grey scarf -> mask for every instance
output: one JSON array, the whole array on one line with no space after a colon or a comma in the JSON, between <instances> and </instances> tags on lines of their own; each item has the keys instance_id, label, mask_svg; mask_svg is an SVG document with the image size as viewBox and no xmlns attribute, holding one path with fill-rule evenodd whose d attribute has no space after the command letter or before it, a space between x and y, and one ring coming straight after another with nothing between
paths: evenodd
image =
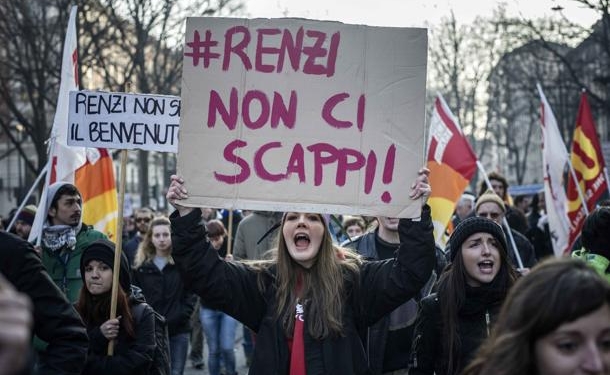
<instances>
[{"instance_id":1,"label":"grey scarf","mask_svg":"<svg viewBox=\"0 0 610 375\"><path fill-rule=\"evenodd\" d=\"M70 251L74 250L76 243L76 228L68 225L57 225L53 226L48 226L42 229L42 241L45 247L54 252L62 251L66 250Z\"/></svg>"}]
</instances>

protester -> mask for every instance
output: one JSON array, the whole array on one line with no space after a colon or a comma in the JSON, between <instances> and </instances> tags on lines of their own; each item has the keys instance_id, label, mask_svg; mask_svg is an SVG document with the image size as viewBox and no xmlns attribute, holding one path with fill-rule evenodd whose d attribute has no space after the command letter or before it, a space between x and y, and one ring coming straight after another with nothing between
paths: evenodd
<instances>
[{"instance_id":1,"label":"protester","mask_svg":"<svg viewBox=\"0 0 610 375\"><path fill-rule=\"evenodd\" d=\"M437 274L433 273L426 285L413 297L385 316L372 326L368 328L364 336L367 359L373 374L391 373L396 375L406 373L409 358L406 354L410 352L411 342L413 335L413 326L417 313L417 305L421 298L428 296L436 279ZM345 241L342 245L354 250L366 260L378 260L393 259L401 243L399 236L399 219L380 216L377 218L378 226L374 231L370 231L360 237ZM436 269L439 269L438 262L442 263L440 266L441 270L446 265L445 256L438 248Z\"/></svg>"},{"instance_id":2,"label":"protester","mask_svg":"<svg viewBox=\"0 0 610 375\"><path fill-rule=\"evenodd\" d=\"M360 236L365 232L366 228L366 224L364 220L359 216L344 216L342 221L342 225L344 233L348 236L345 240L350 239L354 239Z\"/></svg>"},{"instance_id":3,"label":"protester","mask_svg":"<svg viewBox=\"0 0 610 375\"><path fill-rule=\"evenodd\" d=\"M508 260L506 240L501 227L493 221L480 217L471 217L461 222L455 229L450 238L450 253L451 263L440 277L437 293L431 295L421 301L413 338L411 366L409 374L421 375L434 373L451 375L458 374L469 362L483 339L488 336L495 318L506 295L517 277Z\"/></svg>"},{"instance_id":4,"label":"protester","mask_svg":"<svg viewBox=\"0 0 610 375\"><path fill-rule=\"evenodd\" d=\"M522 234L526 233L528 227L525 215L513 207L510 195L508 193L509 184L506 178L501 174L497 172L489 172L488 177L493 191L501 198L504 203L505 209L505 216L510 227ZM482 181L478 197L486 192L488 188L486 181Z\"/></svg>"},{"instance_id":5,"label":"protester","mask_svg":"<svg viewBox=\"0 0 610 375\"><path fill-rule=\"evenodd\" d=\"M334 246L324 216L319 214L290 212L283 215L277 245L272 259L248 264L222 261L205 237L205 228L199 224L200 210L180 206L180 201L188 196L183 179L173 175L167 195L168 201L178 209L171 216L175 259L187 286L199 294L207 307L223 310L257 332L253 361L250 367L250 374L366 374L370 372L359 333L417 293L429 278L434 264L434 239L429 206L423 206L420 220L401 219L399 225L401 245L394 259L368 263L352 252ZM426 200L430 193L427 169L421 169L410 193L410 198Z\"/></svg>"},{"instance_id":6,"label":"protester","mask_svg":"<svg viewBox=\"0 0 610 375\"><path fill-rule=\"evenodd\" d=\"M537 262L534 250L532 245L526 237L517 231L511 228L506 228L503 223L506 212L506 208L505 204L497 194L489 190L478 197L475 207L475 215L479 217L486 217L492 220L502 227L507 240L509 252L508 255L514 267L519 268L519 266L510 236L511 234L524 267L520 272L527 273L529 269Z\"/></svg>"},{"instance_id":7,"label":"protester","mask_svg":"<svg viewBox=\"0 0 610 375\"><path fill-rule=\"evenodd\" d=\"M49 276L38 255L31 244L18 236L4 232L0 232L0 271L14 286L17 291L28 296L32 303L34 324L33 333L39 338L45 341L46 345L39 348L37 364L38 375L54 374L75 375L81 374L86 358L88 346L88 339L85 327L76 311ZM25 357L10 358L17 363ZM0 327L0 336L9 332ZM5 368L0 362L0 371ZM27 314L21 317L26 319ZM19 345L17 338L15 344Z\"/></svg>"},{"instance_id":8,"label":"protester","mask_svg":"<svg viewBox=\"0 0 610 375\"><path fill-rule=\"evenodd\" d=\"M581 240L583 248L572 253L573 257L582 259L592 267L597 270L600 275L610 282L610 207L600 206L594 210L586 217L581 234Z\"/></svg>"},{"instance_id":9,"label":"protester","mask_svg":"<svg viewBox=\"0 0 610 375\"><path fill-rule=\"evenodd\" d=\"M0 375L11 375L23 372L30 354L30 347L33 321L31 300L27 295L17 292L13 286L0 273Z\"/></svg>"},{"instance_id":10,"label":"protester","mask_svg":"<svg viewBox=\"0 0 610 375\"><path fill-rule=\"evenodd\" d=\"M27 240L29 237L36 213L37 207L34 205L26 205L19 213L16 219L15 224L15 234L22 238Z\"/></svg>"},{"instance_id":11,"label":"protester","mask_svg":"<svg viewBox=\"0 0 610 375\"><path fill-rule=\"evenodd\" d=\"M220 375L221 371L221 363L224 369L223 375L236 375L236 363L234 350L237 321L230 316L218 310L207 308L204 303L201 307L200 318L206 337L208 344L208 367L209 375ZM208 239L212 246L216 251L220 250L227 236L227 232L222 221L218 220L211 220L206 225L207 235ZM227 259L233 259L229 254Z\"/></svg>"},{"instance_id":12,"label":"protester","mask_svg":"<svg viewBox=\"0 0 610 375\"><path fill-rule=\"evenodd\" d=\"M531 204L530 213L528 217L528 231L526 232L526 236L533 245L537 260L541 260L546 257L554 255L549 226L548 217L546 213L545 196L544 190L543 189L534 195Z\"/></svg>"},{"instance_id":13,"label":"protester","mask_svg":"<svg viewBox=\"0 0 610 375\"><path fill-rule=\"evenodd\" d=\"M16 207L15 207L10 210L8 215L7 216L7 217L2 220L2 226L5 230L9 227L8 226L12 221L14 217L17 213L18 208ZM17 234L16 231L15 226L11 227L13 228L10 228L9 232L13 234Z\"/></svg>"},{"instance_id":14,"label":"protester","mask_svg":"<svg viewBox=\"0 0 610 375\"><path fill-rule=\"evenodd\" d=\"M517 282L507 297L491 336L485 342L468 368L464 371L463 375L543 375L610 374L610 285L593 270L580 260L567 258L548 258L535 267L528 275Z\"/></svg>"},{"instance_id":15,"label":"protester","mask_svg":"<svg viewBox=\"0 0 610 375\"><path fill-rule=\"evenodd\" d=\"M155 347L155 338L153 310L146 304L141 296L133 295L131 289L129 264L124 254L121 254L116 318L110 320L111 291L113 282L115 245L110 241L101 239L94 242L85 248L81 257L80 269L83 285L76 306L80 315L87 326L90 344L84 373L90 375L123 375L145 375L149 373ZM108 343L114 341L114 352L112 356L107 355Z\"/></svg>"},{"instance_id":16,"label":"protester","mask_svg":"<svg viewBox=\"0 0 610 375\"><path fill-rule=\"evenodd\" d=\"M250 215L246 216L239 224L237 228L233 249L233 254L236 260L262 260L266 252L272 248L275 235L275 231L279 226L282 216L282 212L262 211L253 211ZM243 340L242 344L247 366L249 366L252 360L252 356L254 349L254 341L253 332L244 325L243 328Z\"/></svg>"},{"instance_id":17,"label":"protester","mask_svg":"<svg viewBox=\"0 0 610 375\"><path fill-rule=\"evenodd\" d=\"M139 246L135 257L133 270L134 284L140 287L147 301L155 310L166 318L168 326L171 366L172 375L182 375L184 371L188 350L190 327L190 318L195 305L196 299L192 293L186 291L180 274L175 264L172 255L172 239L170 235L170 222L167 217L161 216L153 219L147 232Z\"/></svg>"},{"instance_id":18,"label":"protester","mask_svg":"<svg viewBox=\"0 0 610 375\"><path fill-rule=\"evenodd\" d=\"M452 218L452 224L454 228L463 220L473 215L474 211L475 197L470 193L464 193L460 198L456 204L455 213Z\"/></svg>"},{"instance_id":19,"label":"protester","mask_svg":"<svg viewBox=\"0 0 610 375\"><path fill-rule=\"evenodd\" d=\"M143 207L135 210L134 215L134 219L136 230L134 236L129 239L123 246L123 251L127 257L129 264L132 265L134 264L134 260L138 247L143 238L147 232L150 226L150 222L153 220L154 216L153 211L149 208Z\"/></svg>"},{"instance_id":20,"label":"protester","mask_svg":"<svg viewBox=\"0 0 610 375\"><path fill-rule=\"evenodd\" d=\"M58 285L67 297L69 301L73 303L77 300L82 284L80 272L80 259L84 248L97 239L107 238L105 234L95 230L92 226L82 223L82 197L76 186L65 182L58 182L49 186L45 210L46 221L43 225L41 242L42 252L42 261L54 282Z\"/></svg>"},{"instance_id":21,"label":"protester","mask_svg":"<svg viewBox=\"0 0 610 375\"><path fill-rule=\"evenodd\" d=\"M527 217L530 213L531 206L532 196L528 195L517 195L513 200L513 207L521 213L527 218Z\"/></svg>"},{"instance_id":22,"label":"protester","mask_svg":"<svg viewBox=\"0 0 610 375\"><path fill-rule=\"evenodd\" d=\"M255 211L243 219L239 224L237 228L233 250L234 257L238 260L261 260L266 252L273 248L274 233L281 221L282 217L282 212L260 211Z\"/></svg>"}]
</instances>

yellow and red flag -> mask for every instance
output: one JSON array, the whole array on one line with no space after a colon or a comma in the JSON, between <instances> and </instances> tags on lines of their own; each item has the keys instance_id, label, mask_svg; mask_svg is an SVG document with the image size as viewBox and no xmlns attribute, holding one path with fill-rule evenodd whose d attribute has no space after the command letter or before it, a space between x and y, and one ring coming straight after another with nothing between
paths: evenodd
<instances>
[{"instance_id":1,"label":"yellow and red flag","mask_svg":"<svg viewBox=\"0 0 610 375\"><path fill-rule=\"evenodd\" d=\"M569 175L567 193L568 204L569 232L570 243L574 242L580 233L585 219L585 212L576 183L579 187L587 206L587 211L592 211L597 202L608 188L608 182L604 173L605 165L592 114L586 93L582 92L572 143L570 159L577 181L574 181L572 174Z\"/></svg>"},{"instance_id":2,"label":"yellow and red flag","mask_svg":"<svg viewBox=\"0 0 610 375\"><path fill-rule=\"evenodd\" d=\"M430 170L430 184L432 188L432 192L428 200L434 225L434 235L437 243L442 244L442 238L454 212L456 204L471 180L477 168L477 158L468 141L462 132L458 121L453 115L441 95L437 95L432 113L427 151L427 166Z\"/></svg>"},{"instance_id":3,"label":"yellow and red flag","mask_svg":"<svg viewBox=\"0 0 610 375\"><path fill-rule=\"evenodd\" d=\"M83 222L92 225L98 230L106 234L112 242L116 241L116 231L118 216L118 204L113 162L106 149L87 148L87 162L75 172L75 183L81 194L83 201Z\"/></svg>"}]
</instances>

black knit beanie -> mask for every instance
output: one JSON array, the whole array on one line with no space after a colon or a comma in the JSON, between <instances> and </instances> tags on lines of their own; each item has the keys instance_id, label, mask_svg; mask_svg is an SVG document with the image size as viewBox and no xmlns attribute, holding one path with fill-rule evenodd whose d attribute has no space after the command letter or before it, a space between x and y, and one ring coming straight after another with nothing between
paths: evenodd
<instances>
[{"instance_id":1,"label":"black knit beanie","mask_svg":"<svg viewBox=\"0 0 610 375\"><path fill-rule=\"evenodd\" d=\"M451 235L449 240L450 244L450 258L452 263L460 250L463 243L467 238L476 233L483 232L491 234L497 240L506 255L508 250L506 239L502 228L495 222L484 217L470 217L460 222Z\"/></svg>"},{"instance_id":2,"label":"black knit beanie","mask_svg":"<svg viewBox=\"0 0 610 375\"><path fill-rule=\"evenodd\" d=\"M84 283L86 265L92 260L101 261L110 267L113 271L115 244L109 240L103 239L98 239L90 244L85 248L81 257L80 267L81 277ZM128 294L130 293L130 287L131 283L128 260L125 255L121 251L121 256L119 280L122 289Z\"/></svg>"}]
</instances>

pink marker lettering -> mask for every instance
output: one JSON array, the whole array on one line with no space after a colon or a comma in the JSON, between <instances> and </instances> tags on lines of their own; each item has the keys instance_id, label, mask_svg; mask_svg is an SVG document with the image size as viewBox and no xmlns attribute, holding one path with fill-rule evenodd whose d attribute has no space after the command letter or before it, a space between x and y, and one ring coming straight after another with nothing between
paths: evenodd
<instances>
[{"instance_id":1,"label":"pink marker lettering","mask_svg":"<svg viewBox=\"0 0 610 375\"><path fill-rule=\"evenodd\" d=\"M282 146L281 142L271 142L261 146L255 153L253 162L255 171L258 177L262 179L267 181L276 182L286 178L286 174L272 174L264 167L263 158L267 151L273 148L281 148Z\"/></svg>"},{"instance_id":2,"label":"pink marker lettering","mask_svg":"<svg viewBox=\"0 0 610 375\"><path fill-rule=\"evenodd\" d=\"M224 149L223 153L225 160L237 165L242 169L239 173L235 175L227 175L214 172L214 175L217 180L231 185L241 183L247 180L250 175L250 169L247 161L241 158L235 154L235 150L243 147L247 146L247 142L237 139L228 144Z\"/></svg>"},{"instance_id":3,"label":"pink marker lettering","mask_svg":"<svg viewBox=\"0 0 610 375\"><path fill-rule=\"evenodd\" d=\"M231 53L235 53L241 59L242 63L246 70L252 69L252 65L250 60L245 51L245 50L249 43L251 38L248 28L244 26L236 26L227 30L225 34L224 50L222 70L227 71L230 65ZM233 45L233 39L237 34L242 34L242 39L235 45Z\"/></svg>"},{"instance_id":4,"label":"pink marker lettering","mask_svg":"<svg viewBox=\"0 0 610 375\"><path fill-rule=\"evenodd\" d=\"M299 178L300 183L305 183L306 181L305 175L304 158L304 150L301 144L297 143L294 147L287 165L286 175L287 177L293 174L297 174Z\"/></svg>"}]
</instances>

